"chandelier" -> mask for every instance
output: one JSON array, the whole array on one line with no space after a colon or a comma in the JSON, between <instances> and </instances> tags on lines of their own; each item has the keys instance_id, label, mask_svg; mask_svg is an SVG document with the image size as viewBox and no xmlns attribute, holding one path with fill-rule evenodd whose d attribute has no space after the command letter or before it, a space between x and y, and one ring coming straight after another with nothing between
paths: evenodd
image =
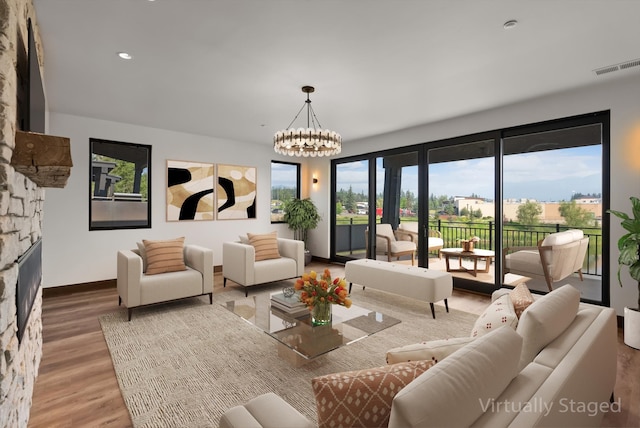
<instances>
[{"instance_id":1,"label":"chandelier","mask_svg":"<svg viewBox=\"0 0 640 428\"><path fill-rule=\"evenodd\" d=\"M314 87L310 86L302 86L302 92L307 94L307 99L292 121L286 129L276 132L273 139L275 152L283 155L303 157L329 156L341 153L341 145L342 139L340 135L334 131L326 129L322 129L320 124L311 105L309 94L314 92ZM307 108L307 128L301 128L295 129L291 127L305 107Z\"/></svg>"}]
</instances>

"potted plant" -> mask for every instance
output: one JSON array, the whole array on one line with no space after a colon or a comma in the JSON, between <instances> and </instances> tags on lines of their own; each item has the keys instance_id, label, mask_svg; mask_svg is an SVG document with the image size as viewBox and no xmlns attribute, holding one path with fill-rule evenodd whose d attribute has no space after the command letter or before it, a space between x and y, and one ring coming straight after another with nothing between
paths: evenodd
<instances>
[{"instance_id":1,"label":"potted plant","mask_svg":"<svg viewBox=\"0 0 640 428\"><path fill-rule=\"evenodd\" d=\"M316 206L311 199L296 199L294 198L287 201L284 205L284 220L288 225L289 229L294 230L294 239L303 241L305 249L305 265L311 261L311 254L307 248L308 231L317 227L318 223L321 219Z\"/></svg>"},{"instance_id":2,"label":"potted plant","mask_svg":"<svg viewBox=\"0 0 640 428\"><path fill-rule=\"evenodd\" d=\"M620 254L618 260L618 280L622 287L622 281L620 275L623 266L628 266L630 276L637 281L638 289L638 307L634 308L624 307L624 342L628 345L636 349L640 349L640 239L640 199L636 197L630 197L632 205L632 215L630 216L623 212L612 210L607 211L622 220L621 225L628 232L618 240L618 247Z\"/></svg>"}]
</instances>

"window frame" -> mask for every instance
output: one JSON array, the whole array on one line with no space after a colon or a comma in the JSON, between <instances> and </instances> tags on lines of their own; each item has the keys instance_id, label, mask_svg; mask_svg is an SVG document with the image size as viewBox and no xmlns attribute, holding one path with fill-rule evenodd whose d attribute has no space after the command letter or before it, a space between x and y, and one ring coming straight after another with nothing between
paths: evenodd
<instances>
[{"instance_id":1,"label":"window frame","mask_svg":"<svg viewBox=\"0 0 640 428\"><path fill-rule=\"evenodd\" d=\"M274 164L291 166L295 167L295 198L299 199L301 195L301 164L294 162L289 162L277 160L271 160L270 181L270 220L271 224L276 224L287 223L283 220L274 220L273 214L272 212L271 203L274 199L274 187L273 183L274 177Z\"/></svg>"}]
</instances>

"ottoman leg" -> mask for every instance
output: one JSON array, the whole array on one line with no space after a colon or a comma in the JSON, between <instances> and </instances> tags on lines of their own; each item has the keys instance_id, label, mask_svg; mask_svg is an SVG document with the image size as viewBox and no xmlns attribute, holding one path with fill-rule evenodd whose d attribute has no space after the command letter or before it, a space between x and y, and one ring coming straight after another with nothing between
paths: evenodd
<instances>
[{"instance_id":1,"label":"ottoman leg","mask_svg":"<svg viewBox=\"0 0 640 428\"><path fill-rule=\"evenodd\" d=\"M449 311L448 304L448 300L446 299L444 299L444 300L445 305L446 309L447 314Z\"/></svg>"},{"instance_id":2,"label":"ottoman leg","mask_svg":"<svg viewBox=\"0 0 640 428\"><path fill-rule=\"evenodd\" d=\"M434 303L430 303L430 306L432 314L433 319L437 318L435 316L435 314Z\"/></svg>"}]
</instances>

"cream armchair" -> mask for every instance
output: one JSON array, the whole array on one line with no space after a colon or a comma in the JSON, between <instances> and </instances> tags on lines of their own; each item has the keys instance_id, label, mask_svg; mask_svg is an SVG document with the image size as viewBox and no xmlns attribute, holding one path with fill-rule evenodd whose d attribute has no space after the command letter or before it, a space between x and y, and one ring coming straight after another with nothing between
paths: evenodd
<instances>
[{"instance_id":1,"label":"cream armchair","mask_svg":"<svg viewBox=\"0 0 640 428\"><path fill-rule=\"evenodd\" d=\"M248 242L244 243L240 241L228 242L223 243L223 285L225 288L228 279L244 287L246 297L250 286L302 276L304 272L304 241L276 237L279 257L256 261L256 248Z\"/></svg>"},{"instance_id":2,"label":"cream armchair","mask_svg":"<svg viewBox=\"0 0 640 428\"><path fill-rule=\"evenodd\" d=\"M441 258L441 255L439 250L443 248L444 244L442 237L441 232L433 229L428 229L428 252L433 252L437 251L438 257ZM410 239L406 237L401 237L402 240L411 240L417 243L418 241L418 222L404 222L399 224L398 229L399 231L406 232L414 238Z\"/></svg>"},{"instance_id":3,"label":"cream armchair","mask_svg":"<svg viewBox=\"0 0 640 428\"><path fill-rule=\"evenodd\" d=\"M400 256L407 255L411 256L412 265L414 265L415 259L415 254L417 247L412 235L408 231L399 230L393 231L391 224L376 224L376 254L382 254L386 255L390 263L393 256L399 259ZM368 227L365 232L365 241L366 253L369 254L368 243Z\"/></svg>"},{"instance_id":4,"label":"cream armchair","mask_svg":"<svg viewBox=\"0 0 640 428\"><path fill-rule=\"evenodd\" d=\"M503 252L503 274L511 273L529 277L545 279L550 292L553 290L553 284L566 278L577 271L581 280L583 279L581 270L583 265L589 242L589 238L585 237L582 230L574 229L550 234L538 243L537 247L517 247L505 248Z\"/></svg>"},{"instance_id":5,"label":"cream armchair","mask_svg":"<svg viewBox=\"0 0 640 428\"><path fill-rule=\"evenodd\" d=\"M178 299L209 294L209 302L213 304L213 250L195 245L185 245L183 251L186 270L147 275L143 269L143 258L139 249L125 250L119 251L117 255L117 287L119 298L119 305L124 304L128 310L128 320L131 321L133 308Z\"/></svg>"}]
</instances>

